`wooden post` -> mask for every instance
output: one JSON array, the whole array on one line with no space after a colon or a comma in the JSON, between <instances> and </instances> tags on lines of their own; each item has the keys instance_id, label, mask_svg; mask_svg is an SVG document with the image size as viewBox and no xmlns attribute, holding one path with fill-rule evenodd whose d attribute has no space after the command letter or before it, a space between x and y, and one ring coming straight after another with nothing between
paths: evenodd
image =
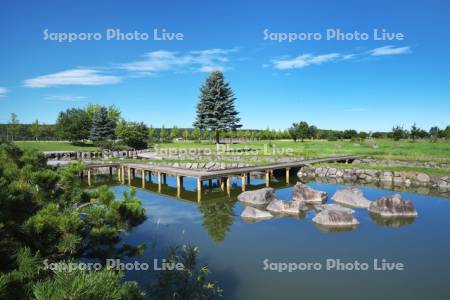
<instances>
[{"instance_id":1,"label":"wooden post","mask_svg":"<svg viewBox=\"0 0 450 300\"><path fill-rule=\"evenodd\" d=\"M116 169L117 173L117 177L119 182L121 181L120 174L120 169L118 166Z\"/></svg>"},{"instance_id":2,"label":"wooden post","mask_svg":"<svg viewBox=\"0 0 450 300\"><path fill-rule=\"evenodd\" d=\"M91 170L92 169L88 168L88 174L87 172L88 180L88 186L91 186Z\"/></svg>"},{"instance_id":3,"label":"wooden post","mask_svg":"<svg viewBox=\"0 0 450 300\"><path fill-rule=\"evenodd\" d=\"M197 193L198 199L197 197L198 202L200 202L202 197L202 180L199 176L197 179Z\"/></svg>"},{"instance_id":4,"label":"wooden post","mask_svg":"<svg viewBox=\"0 0 450 300\"><path fill-rule=\"evenodd\" d=\"M109 168L109 174L112 178L113 173L111 165Z\"/></svg>"},{"instance_id":5,"label":"wooden post","mask_svg":"<svg viewBox=\"0 0 450 300\"><path fill-rule=\"evenodd\" d=\"M226 180L226 183L227 193L229 197L231 194L231 178L229 175Z\"/></svg>"},{"instance_id":6,"label":"wooden post","mask_svg":"<svg viewBox=\"0 0 450 300\"><path fill-rule=\"evenodd\" d=\"M241 176L241 183L242 191L245 192L246 188L246 176L247 175L243 174Z\"/></svg>"},{"instance_id":7,"label":"wooden post","mask_svg":"<svg viewBox=\"0 0 450 300\"><path fill-rule=\"evenodd\" d=\"M141 169L142 188L145 189L145 170L143 169Z\"/></svg>"},{"instance_id":8,"label":"wooden post","mask_svg":"<svg viewBox=\"0 0 450 300\"><path fill-rule=\"evenodd\" d=\"M158 183L158 190L159 194L161 191L161 187L162 181L161 183L162 177L161 179L161 174L159 171L157 175Z\"/></svg>"},{"instance_id":9,"label":"wooden post","mask_svg":"<svg viewBox=\"0 0 450 300\"><path fill-rule=\"evenodd\" d=\"M121 181L123 185L125 182L125 168L122 164L121 169Z\"/></svg>"},{"instance_id":10,"label":"wooden post","mask_svg":"<svg viewBox=\"0 0 450 300\"><path fill-rule=\"evenodd\" d=\"M135 174L136 176L135 172L136 170L134 167L132 170L132 179L135 179L136 178Z\"/></svg>"},{"instance_id":11,"label":"wooden post","mask_svg":"<svg viewBox=\"0 0 450 300\"><path fill-rule=\"evenodd\" d=\"M177 197L179 198L181 196L182 182L182 177L178 175L176 178L177 180Z\"/></svg>"},{"instance_id":12,"label":"wooden post","mask_svg":"<svg viewBox=\"0 0 450 300\"><path fill-rule=\"evenodd\" d=\"M224 191L225 189L225 180L227 179L221 178L220 181L220 185L221 191Z\"/></svg>"},{"instance_id":13,"label":"wooden post","mask_svg":"<svg viewBox=\"0 0 450 300\"><path fill-rule=\"evenodd\" d=\"M290 178L290 168L286 168L286 184L289 184Z\"/></svg>"},{"instance_id":14,"label":"wooden post","mask_svg":"<svg viewBox=\"0 0 450 300\"><path fill-rule=\"evenodd\" d=\"M132 168L128 167L128 185L131 185L131 169Z\"/></svg>"},{"instance_id":15,"label":"wooden post","mask_svg":"<svg viewBox=\"0 0 450 300\"><path fill-rule=\"evenodd\" d=\"M266 172L265 179L266 187L270 187L270 172L268 169Z\"/></svg>"}]
</instances>

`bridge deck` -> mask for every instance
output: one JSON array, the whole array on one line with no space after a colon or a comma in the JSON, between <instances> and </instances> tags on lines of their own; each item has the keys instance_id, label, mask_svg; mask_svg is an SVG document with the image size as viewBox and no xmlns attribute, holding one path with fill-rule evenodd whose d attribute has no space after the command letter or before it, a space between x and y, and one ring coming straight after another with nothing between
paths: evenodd
<instances>
[{"instance_id":1,"label":"bridge deck","mask_svg":"<svg viewBox=\"0 0 450 300\"><path fill-rule=\"evenodd\" d=\"M269 164L235 168L220 170L198 170L167 166L155 165L143 163L110 163L88 164L85 168L92 169L106 167L123 167L131 169L143 170L153 172L161 173L173 176L177 176L198 178L202 180L217 179L229 176L246 174L248 173L262 171L267 171L290 168L298 168L306 165L318 163L347 161L356 159L359 156L353 155L348 155L344 156L337 156L304 160Z\"/></svg>"}]
</instances>

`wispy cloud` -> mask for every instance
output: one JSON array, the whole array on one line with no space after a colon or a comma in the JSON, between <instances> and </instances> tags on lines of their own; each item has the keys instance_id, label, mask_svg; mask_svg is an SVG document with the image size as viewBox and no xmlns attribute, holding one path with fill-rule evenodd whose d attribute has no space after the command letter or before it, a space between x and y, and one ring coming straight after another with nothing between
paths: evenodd
<instances>
[{"instance_id":1,"label":"wispy cloud","mask_svg":"<svg viewBox=\"0 0 450 300\"><path fill-rule=\"evenodd\" d=\"M317 55L315 56L311 54L303 54L294 58L276 59L272 59L272 63L275 68L281 70L286 70L290 69L303 68L312 65L317 65L329 62L335 61L342 58L342 55L338 53L331 53L329 54Z\"/></svg>"},{"instance_id":2,"label":"wispy cloud","mask_svg":"<svg viewBox=\"0 0 450 300\"><path fill-rule=\"evenodd\" d=\"M216 69L223 70L229 68L230 55L238 50L235 48L231 49L210 49L198 51L191 51L186 53L182 53L162 50L146 53L141 60L123 64L118 67L132 73L136 73L142 75L153 75L157 73L170 71L175 72L183 72L187 71L202 72L209 72Z\"/></svg>"},{"instance_id":3,"label":"wispy cloud","mask_svg":"<svg viewBox=\"0 0 450 300\"><path fill-rule=\"evenodd\" d=\"M344 109L344 112L364 112L369 110L366 108L350 108L348 109Z\"/></svg>"},{"instance_id":4,"label":"wispy cloud","mask_svg":"<svg viewBox=\"0 0 450 300\"><path fill-rule=\"evenodd\" d=\"M403 47L395 47L391 45L387 45L389 46L385 46L377 48L376 48L370 51L370 55L375 56L380 56L395 55L406 54L411 52L411 50L409 46Z\"/></svg>"},{"instance_id":5,"label":"wispy cloud","mask_svg":"<svg viewBox=\"0 0 450 300\"><path fill-rule=\"evenodd\" d=\"M308 54L301 54L293 58L285 57L271 59L272 66L276 69L280 70L299 69L304 68L308 66L314 65L318 65L330 62L347 61L370 56L379 56L396 55L410 53L412 49L408 46L404 47L395 47L390 45L388 46L380 47L365 52L353 53L331 53L318 55ZM263 67L267 67L266 63Z\"/></svg>"},{"instance_id":6,"label":"wispy cloud","mask_svg":"<svg viewBox=\"0 0 450 300\"><path fill-rule=\"evenodd\" d=\"M22 84L26 87L35 88L51 87L53 86L72 85L86 85L90 86L97 85L112 84L120 82L121 78L117 76L106 75L99 71L94 69L78 68L80 69L71 69L56 73L41 76L25 80Z\"/></svg>"},{"instance_id":7,"label":"wispy cloud","mask_svg":"<svg viewBox=\"0 0 450 300\"><path fill-rule=\"evenodd\" d=\"M83 96L65 95L49 95L44 98L51 101L66 102L76 102L85 101L87 97Z\"/></svg>"},{"instance_id":8,"label":"wispy cloud","mask_svg":"<svg viewBox=\"0 0 450 300\"><path fill-rule=\"evenodd\" d=\"M6 97L6 94L9 92L7 88L4 87L0 87L0 98L2 97Z\"/></svg>"}]
</instances>

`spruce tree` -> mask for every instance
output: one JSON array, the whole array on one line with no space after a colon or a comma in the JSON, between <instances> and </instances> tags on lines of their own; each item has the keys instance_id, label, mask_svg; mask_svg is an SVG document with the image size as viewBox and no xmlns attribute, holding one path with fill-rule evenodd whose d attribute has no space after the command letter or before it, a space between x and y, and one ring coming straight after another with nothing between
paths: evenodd
<instances>
[{"instance_id":1,"label":"spruce tree","mask_svg":"<svg viewBox=\"0 0 450 300\"><path fill-rule=\"evenodd\" d=\"M108 116L108 111L106 107L102 107L97 111L96 111L93 117L92 127L90 137L93 142L98 144L104 142L114 139L114 126Z\"/></svg>"},{"instance_id":2,"label":"spruce tree","mask_svg":"<svg viewBox=\"0 0 450 300\"><path fill-rule=\"evenodd\" d=\"M234 104L235 99L234 94L228 82L226 82L221 71L213 71L208 77L204 85L202 86L198 104L197 105L197 116L193 126L201 130L209 130L215 134L215 140L217 144L220 142L220 132L222 131L235 130L241 127L240 120Z\"/></svg>"}]
</instances>

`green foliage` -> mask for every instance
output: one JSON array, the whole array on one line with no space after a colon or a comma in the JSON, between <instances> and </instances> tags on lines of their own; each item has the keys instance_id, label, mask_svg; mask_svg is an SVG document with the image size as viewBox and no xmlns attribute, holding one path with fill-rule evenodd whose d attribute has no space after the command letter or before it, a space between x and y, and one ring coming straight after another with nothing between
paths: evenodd
<instances>
[{"instance_id":1,"label":"green foliage","mask_svg":"<svg viewBox=\"0 0 450 300\"><path fill-rule=\"evenodd\" d=\"M179 137L180 133L180 131L177 126L173 126L173 127L170 132L170 137L173 139L175 139Z\"/></svg>"},{"instance_id":2,"label":"green foliage","mask_svg":"<svg viewBox=\"0 0 450 300\"><path fill-rule=\"evenodd\" d=\"M104 186L92 192L85 192L74 182L74 176L84 168L81 164L75 164L56 171L49 168L43 156L35 151L23 151L13 145L2 143L0 147L0 200L0 241L0 269L2 273L0 280L0 293L11 299L22 299L30 297L31 285L38 281L45 281L44 288L39 284L33 290L36 298L47 299L59 298L61 292L75 295L75 299L97 299L95 298L78 298L77 293L71 288L64 288L61 281L52 274L35 267L40 256L55 262L70 259L78 259L84 257L95 258L114 257L126 253L131 253L135 250L129 245L124 245L117 249L116 245L120 240L120 232L128 230L145 220L145 211L133 191L124 194L120 201L116 200L113 193ZM123 295L119 299L141 299L139 298L127 298L128 293L122 294L123 287L131 292L137 289L129 284L118 286L107 280L113 274L94 274L82 273L69 278L72 283L80 279L80 289L85 279L86 288L90 287L89 282L100 278L103 284L111 284L102 290L108 289L110 293ZM99 294L102 298L103 291L98 287ZM95 290L90 290L85 293L95 293ZM17 249L23 249L16 254ZM45 294L47 290L50 294Z\"/></svg>"},{"instance_id":3,"label":"green foliage","mask_svg":"<svg viewBox=\"0 0 450 300\"><path fill-rule=\"evenodd\" d=\"M101 107L94 113L90 135L90 139L98 146L102 148L111 148L110 143L115 137L114 130L115 124L109 119L108 115L108 111L106 107Z\"/></svg>"},{"instance_id":4,"label":"green foliage","mask_svg":"<svg viewBox=\"0 0 450 300\"><path fill-rule=\"evenodd\" d=\"M175 264L180 263L185 267L181 270L163 270L158 272L156 281L151 288L151 295L156 299L215 299L221 297L223 292L217 283L208 279L210 272L206 266L197 267L198 248L188 245L182 245L184 246L171 248L167 258L167 262Z\"/></svg>"},{"instance_id":5,"label":"green foliage","mask_svg":"<svg viewBox=\"0 0 450 300\"><path fill-rule=\"evenodd\" d=\"M85 271L77 269L71 272L61 271L56 271L52 278L35 284L32 289L34 298L38 300L82 299L103 299L107 300L144 299L145 294L141 292L135 282L122 283L123 273L115 272L109 270L93 271Z\"/></svg>"},{"instance_id":6,"label":"green foliage","mask_svg":"<svg viewBox=\"0 0 450 300\"><path fill-rule=\"evenodd\" d=\"M310 136L310 128L307 122L301 121L303 122L297 123L293 123L293 124L289 130L289 133L291 137L294 141L297 141L299 139L303 142L304 140Z\"/></svg>"},{"instance_id":7,"label":"green foliage","mask_svg":"<svg viewBox=\"0 0 450 300\"><path fill-rule=\"evenodd\" d=\"M9 133L11 136L11 140L14 140L15 136L18 134L20 126L19 121L17 117L17 114L13 113L11 113L10 120L8 124L8 127Z\"/></svg>"},{"instance_id":8,"label":"green foliage","mask_svg":"<svg viewBox=\"0 0 450 300\"><path fill-rule=\"evenodd\" d=\"M89 116L87 112L83 109L71 108L59 114L56 124L57 132L61 139L68 140L74 142L88 139L90 135L90 131L92 126L92 120Z\"/></svg>"},{"instance_id":9,"label":"green foliage","mask_svg":"<svg viewBox=\"0 0 450 300\"><path fill-rule=\"evenodd\" d=\"M115 131L117 138L121 140L128 146L135 149L146 149L148 145L148 135L149 131L147 126L143 123L121 121L117 126Z\"/></svg>"},{"instance_id":10,"label":"green foliage","mask_svg":"<svg viewBox=\"0 0 450 300\"><path fill-rule=\"evenodd\" d=\"M229 84L225 80L221 71L213 71L207 78L205 83L201 88L201 92L199 101L197 105L197 115L193 126L202 130L209 130L215 133L215 137L216 143L219 143L219 135L221 131L235 130L241 127L240 123L240 119L234 105L235 99L234 94Z\"/></svg>"},{"instance_id":11,"label":"green foliage","mask_svg":"<svg viewBox=\"0 0 450 300\"><path fill-rule=\"evenodd\" d=\"M233 223L235 215L233 210L234 202L227 198L224 199L214 199L214 201L202 201L200 204L199 209L203 216L203 222L202 226L207 230L210 237L216 242L224 242L226 235L230 228Z\"/></svg>"},{"instance_id":12,"label":"green foliage","mask_svg":"<svg viewBox=\"0 0 450 300\"><path fill-rule=\"evenodd\" d=\"M450 125L449 125L445 128L444 132L445 136L446 139L450 139Z\"/></svg>"},{"instance_id":13,"label":"green foliage","mask_svg":"<svg viewBox=\"0 0 450 300\"><path fill-rule=\"evenodd\" d=\"M396 126L392 128L392 133L391 131L392 137L395 141L398 141L402 139L407 137L407 132L403 129L404 128L400 126Z\"/></svg>"}]
</instances>

